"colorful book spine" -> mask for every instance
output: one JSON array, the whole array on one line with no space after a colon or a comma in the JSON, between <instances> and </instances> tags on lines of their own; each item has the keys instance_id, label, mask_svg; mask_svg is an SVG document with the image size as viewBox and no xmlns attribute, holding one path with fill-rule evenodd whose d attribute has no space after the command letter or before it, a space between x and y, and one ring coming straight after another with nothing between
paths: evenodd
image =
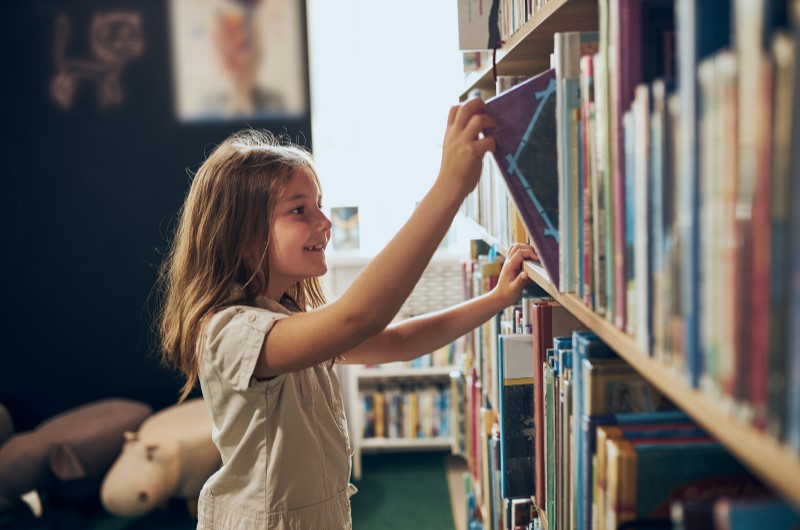
<instances>
[{"instance_id":1,"label":"colorful book spine","mask_svg":"<svg viewBox=\"0 0 800 530\"><path fill-rule=\"evenodd\" d=\"M499 361L498 386L500 390L500 404L498 408L500 424L500 441L502 480L501 492L504 498L530 496L535 493L534 432L534 374L531 359L533 348L533 335L515 334L505 334L498 337L499 345L498 349Z\"/></svg>"},{"instance_id":2,"label":"colorful book spine","mask_svg":"<svg viewBox=\"0 0 800 530\"><path fill-rule=\"evenodd\" d=\"M668 518L670 502L677 500L702 500L708 496L731 495L741 495L743 491L755 487L753 478L720 444L700 438L678 438L674 439L608 440L606 444L607 459L608 495L606 501L606 519L605 528L616 528L627 521L651 518ZM674 465L677 460L682 465Z\"/></svg>"},{"instance_id":3,"label":"colorful book spine","mask_svg":"<svg viewBox=\"0 0 800 530\"><path fill-rule=\"evenodd\" d=\"M576 241L572 237L574 230L573 224L578 221L573 214L574 192L573 185L574 167L578 161L573 157L573 150L571 129L573 110L580 106L580 58L584 55L596 52L598 47L598 34L594 32L566 32L554 34L554 50L556 77L557 141L559 182L559 232L562 236L563 242L561 246L560 261L559 288L560 292L573 292L577 290L574 254L577 248Z\"/></svg>"},{"instance_id":4,"label":"colorful book spine","mask_svg":"<svg viewBox=\"0 0 800 530\"><path fill-rule=\"evenodd\" d=\"M584 515L586 503L584 493L585 474L583 473L585 456L583 431L584 401L585 386L581 368L584 360L593 359L614 358L618 355L604 343L592 332L576 332L572 334L573 340L573 405L573 419L572 428L574 440L573 458L574 480L571 494L574 500L574 505L572 517L578 527L584 528Z\"/></svg>"},{"instance_id":5,"label":"colorful book spine","mask_svg":"<svg viewBox=\"0 0 800 530\"><path fill-rule=\"evenodd\" d=\"M701 59L727 45L729 38L729 21L730 3L726 0L677 0L675 5L678 48L678 88L680 100L679 131L679 156L677 208L677 230L678 244L677 253L680 257L680 286L681 314L683 321L683 336L680 344L675 345L685 353L688 383L694 387L698 386L702 368L698 345L699 274L698 269L700 223L699 211L698 142L698 101L697 68Z\"/></svg>"},{"instance_id":6,"label":"colorful book spine","mask_svg":"<svg viewBox=\"0 0 800 530\"><path fill-rule=\"evenodd\" d=\"M788 374L790 309L793 292L785 287L792 284L791 229L793 190L797 177L793 175L793 138L797 138L796 112L794 108L796 87L796 61L795 42L788 33L778 33L773 41L773 54L776 75L774 100L776 108L784 109L774 115L773 177L771 218L770 305L771 312L769 340L766 397L759 390L755 391L756 425L763 427L774 437L781 438L785 432L786 409L786 394ZM800 414L800 408L795 413Z\"/></svg>"},{"instance_id":7,"label":"colorful book spine","mask_svg":"<svg viewBox=\"0 0 800 530\"><path fill-rule=\"evenodd\" d=\"M713 521L717 530L762 530L766 529L781 530L790 530L800 526L800 515L797 510L785 502L776 498L754 499L750 498L742 499L723 498L713 504Z\"/></svg>"},{"instance_id":8,"label":"colorful book spine","mask_svg":"<svg viewBox=\"0 0 800 530\"><path fill-rule=\"evenodd\" d=\"M800 90L797 90L798 68L797 62L800 57L800 6L795 0L792 4L792 13L795 59L795 80L793 109L791 194L792 202L795 207L791 209L790 225L791 235L791 272L793 280L791 284L791 299L790 318L792 334L790 340L788 375L785 403L786 411L785 420L789 443L796 453L800 455L800 283L797 279L800 268L800 212L797 206L800 202Z\"/></svg>"}]
</instances>

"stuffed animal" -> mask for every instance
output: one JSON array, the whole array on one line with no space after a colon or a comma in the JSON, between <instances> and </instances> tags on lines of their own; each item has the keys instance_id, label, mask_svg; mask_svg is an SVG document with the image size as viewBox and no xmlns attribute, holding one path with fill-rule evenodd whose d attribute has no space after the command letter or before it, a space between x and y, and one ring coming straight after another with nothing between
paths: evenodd
<instances>
[{"instance_id":1,"label":"stuffed animal","mask_svg":"<svg viewBox=\"0 0 800 530\"><path fill-rule=\"evenodd\" d=\"M106 399L69 410L44 422L34 430L12 435L0 449L0 512L6 511L21 502L21 495L29 494L32 490L45 491L74 499L96 497L104 476L119 454L123 444L123 433L138 428L147 416L152 415L152 409L144 403L122 399Z\"/></svg>"},{"instance_id":2,"label":"stuffed animal","mask_svg":"<svg viewBox=\"0 0 800 530\"><path fill-rule=\"evenodd\" d=\"M12 418L8 410L4 405L0 404L0 446L2 446L4 442L12 436L15 432L14 425Z\"/></svg>"},{"instance_id":3,"label":"stuffed animal","mask_svg":"<svg viewBox=\"0 0 800 530\"><path fill-rule=\"evenodd\" d=\"M189 512L196 517L197 498L204 483L221 465L221 457L211 438L211 422L201 397L165 409L149 417L136 433L126 433L123 450L104 479L101 490L101 502L109 513L120 516L131 517L144 515L173 498L186 499Z\"/></svg>"}]
</instances>

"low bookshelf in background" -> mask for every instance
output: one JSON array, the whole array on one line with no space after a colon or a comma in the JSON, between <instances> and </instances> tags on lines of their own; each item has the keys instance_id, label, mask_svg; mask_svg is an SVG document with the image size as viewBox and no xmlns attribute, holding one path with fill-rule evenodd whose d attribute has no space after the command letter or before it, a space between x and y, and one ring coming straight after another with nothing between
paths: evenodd
<instances>
[{"instance_id":1,"label":"low bookshelf in background","mask_svg":"<svg viewBox=\"0 0 800 530\"><path fill-rule=\"evenodd\" d=\"M526 264L529 276L545 293L538 302L524 301L468 340L466 367L466 439L473 528L507 528L528 500L536 510L530 526L562 530L613 528L625 522L689 528L729 528L730 518L758 517L761 522L745 528L787 528L798 523L800 488L800 292L790 279L800 265L800 92L797 88L800 52L800 1L692 0L549 0L539 12L529 13L496 54L496 63L470 73L461 100L477 94L488 100L490 113L528 96L528 108L515 113L524 123L498 128L496 156L485 159L485 175L463 209L501 254L514 241L531 241L544 259ZM505 498L503 464L512 465L515 443L503 440L501 381L505 335L517 328L516 311L527 314L521 329L530 324L533 443L531 495ZM541 310L573 319L572 329L543 334L536 326ZM498 97L493 74L525 79ZM558 193L555 213L542 206L545 188ZM553 143L555 153L537 153L535 146ZM704 514L700 526L690 527L689 515ZM520 3L500 2L507 14ZM548 245L557 240L555 265ZM524 173L525 156L534 171Z\"/></svg>"},{"instance_id":2,"label":"low bookshelf in background","mask_svg":"<svg viewBox=\"0 0 800 530\"><path fill-rule=\"evenodd\" d=\"M354 454L353 469L354 478L360 479L362 475L362 454L372 452L418 451L445 451L458 453L453 425L457 415L455 408L460 401L451 399L453 387L458 393L463 350L463 339L409 362L388 363L380 365L340 365L351 441ZM437 252L397 315L396 320L401 320L454 305L462 300L460 272L463 256L450 252ZM369 259L344 258L332 260L328 281L334 293L342 293L364 267Z\"/></svg>"}]
</instances>

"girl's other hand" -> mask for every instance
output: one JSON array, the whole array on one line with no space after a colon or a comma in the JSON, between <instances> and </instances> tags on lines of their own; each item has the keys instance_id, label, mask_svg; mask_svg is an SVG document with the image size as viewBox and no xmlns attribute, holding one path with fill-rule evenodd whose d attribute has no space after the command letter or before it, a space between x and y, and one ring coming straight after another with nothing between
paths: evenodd
<instances>
[{"instance_id":1,"label":"girl's other hand","mask_svg":"<svg viewBox=\"0 0 800 530\"><path fill-rule=\"evenodd\" d=\"M482 166L482 160L485 153L495 149L495 142L494 137L485 132L496 128L496 121L486 113L486 103L480 99L474 98L462 104L454 106L450 109L443 145L443 156L439 178L453 184L465 195L474 189L480 177Z\"/></svg>"},{"instance_id":2,"label":"girl's other hand","mask_svg":"<svg viewBox=\"0 0 800 530\"><path fill-rule=\"evenodd\" d=\"M534 260L538 259L535 251L533 247L529 245L516 243L510 247L500 273L496 287L493 289L493 293L502 301L502 306L505 307L512 305L517 302L521 295L524 287L532 281L523 269L523 260Z\"/></svg>"}]
</instances>

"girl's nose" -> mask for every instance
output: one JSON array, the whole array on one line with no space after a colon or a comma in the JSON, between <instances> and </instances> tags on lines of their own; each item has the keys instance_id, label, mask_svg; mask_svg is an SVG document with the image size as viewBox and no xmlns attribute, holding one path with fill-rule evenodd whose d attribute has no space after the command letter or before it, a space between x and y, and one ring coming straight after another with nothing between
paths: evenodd
<instances>
[{"instance_id":1,"label":"girl's nose","mask_svg":"<svg viewBox=\"0 0 800 530\"><path fill-rule=\"evenodd\" d=\"M331 229L332 225L332 223L328 217L320 210L319 213L319 217L318 221L320 224L321 229L327 231Z\"/></svg>"}]
</instances>

